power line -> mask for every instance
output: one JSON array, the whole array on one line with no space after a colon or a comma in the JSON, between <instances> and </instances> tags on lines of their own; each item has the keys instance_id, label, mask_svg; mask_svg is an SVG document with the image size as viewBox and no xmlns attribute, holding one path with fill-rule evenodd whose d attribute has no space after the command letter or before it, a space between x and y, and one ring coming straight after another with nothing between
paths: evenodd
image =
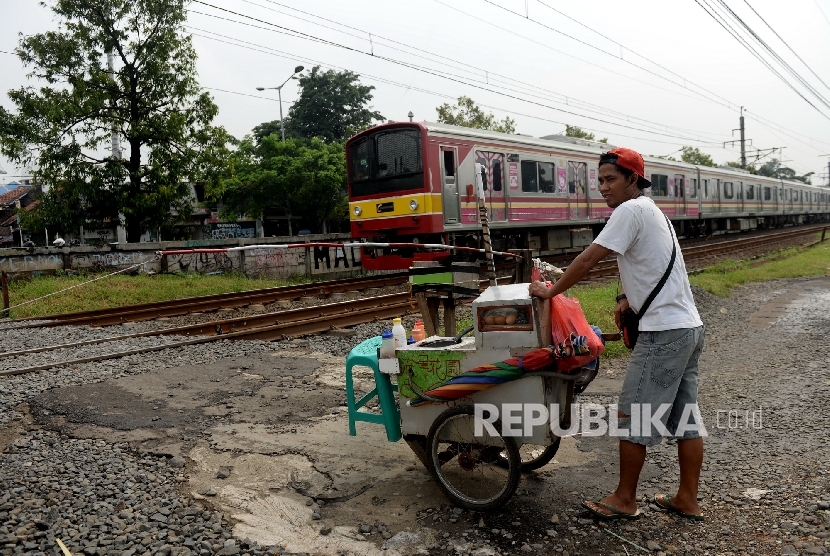
<instances>
[{"instance_id":1,"label":"power line","mask_svg":"<svg viewBox=\"0 0 830 556\"><path fill-rule=\"evenodd\" d=\"M701 0L708 7L704 7L700 0L694 0L699 6L745 48L749 51L766 67L791 89L800 97L824 117L830 119L799 91L765 59L735 30L731 26L721 14L717 12L713 6L709 4L708 0Z\"/></svg>"},{"instance_id":2,"label":"power line","mask_svg":"<svg viewBox=\"0 0 830 556\"><path fill-rule=\"evenodd\" d=\"M362 51L356 48L345 45L302 32L291 30L303 37L309 37L319 42L353 52L379 59L451 81L517 100L558 111L564 113L616 126L673 138L680 138L691 141L712 145L714 142L664 133L658 131L648 130L614 122L559 108L487 87L475 84L455 75L426 68L392 58ZM194 2L247 19L286 30L286 27L272 23L225 8L218 7L201 0L194 0Z\"/></svg>"},{"instance_id":3,"label":"power line","mask_svg":"<svg viewBox=\"0 0 830 556\"><path fill-rule=\"evenodd\" d=\"M218 33L210 31L203 31L238 42L230 42L194 32L193 35L226 44L266 54L282 57L287 59L303 61L341 70L344 68L302 56L298 56L293 54ZM376 81L411 90L447 99L456 99L453 96L406 84L397 82L364 73L362 75ZM480 103L481 107L560 125L567 125L564 122L490 105ZM642 137L622 134L618 132L588 127L584 127L585 130L601 134L613 134L617 136L650 141L658 143L673 145L684 145L686 143L663 141L647 137ZM695 141L721 149L721 143L706 142L682 137L672 136L676 138ZM650 130L633 129L647 133L654 133ZM189 28L196 27L185 25Z\"/></svg>"},{"instance_id":4,"label":"power line","mask_svg":"<svg viewBox=\"0 0 830 556\"><path fill-rule=\"evenodd\" d=\"M718 98L732 105L733 107L738 105L724 98L694 82L676 73L671 70L660 65L616 40L609 37L593 28L562 12L540 0L538 0L540 4L563 16L584 28L585 28L610 41L624 49L655 65L660 68L671 73L687 82L691 83ZM794 134L801 136L814 141L821 141L802 134L796 131L787 128L777 123L762 117L756 113L755 118L760 118L770 124L789 131ZM612 53L608 53L612 56L621 60L623 59ZM519 14L521 18L524 17ZM706 11L705 7L703 11ZM829 19L827 23L830 23Z\"/></svg>"},{"instance_id":5,"label":"power line","mask_svg":"<svg viewBox=\"0 0 830 556\"><path fill-rule=\"evenodd\" d=\"M735 12L728 5L724 0L717 0L733 19L737 21L745 30L751 36L789 73L804 87L816 97L821 103L830 109L830 102L822 95L788 63L768 44Z\"/></svg>"},{"instance_id":6,"label":"power line","mask_svg":"<svg viewBox=\"0 0 830 556\"><path fill-rule=\"evenodd\" d=\"M508 91L525 94L559 104L578 107L589 112L597 113L606 116L616 116L624 117L627 121L636 120L650 127L655 127L662 130L672 129L689 134L707 135L713 138L723 136L724 134L691 130L675 126L670 126L603 107L572 97L546 89L463 62L391 39L350 26L349 30L357 30L371 36L374 40L381 39L433 57L431 58L386 45L394 50L435 62L440 62L434 58L451 62L456 69L472 74L477 77L466 77L478 83L489 85L489 79L483 82L478 76L484 74L491 78L497 77L502 79L491 79L495 81L502 81L511 85L519 84L524 86L517 89L503 85L499 87ZM331 26L325 25L256 3L249 0L241 0L247 3L285 15L357 38L363 38L352 33L335 29ZM190 10L194 13L263 29L272 30L269 28L261 27L211 14ZM289 7L291 9L312 17L318 17L324 21L342 25L329 19ZM288 7L273 0L264 0L272 4ZM430 68L430 70L453 75L443 71ZM471 67L475 72L466 69ZM274 32L283 32L281 29ZM536 91L543 93L539 95ZM289 36L298 36L294 34Z\"/></svg>"},{"instance_id":7,"label":"power line","mask_svg":"<svg viewBox=\"0 0 830 556\"><path fill-rule=\"evenodd\" d=\"M755 14L775 35L798 59L826 88L830 88L812 69L790 46L767 22L754 8L751 4L749 4L748 0L743 0Z\"/></svg>"},{"instance_id":8,"label":"power line","mask_svg":"<svg viewBox=\"0 0 830 556\"><path fill-rule=\"evenodd\" d=\"M539 21L522 15L497 4L491 0L482 0L489 4L523 19L525 19L547 29L607 55L611 56L622 62L637 68L650 74L656 77L697 94L705 99L716 103L731 109L735 109L736 105L725 99L716 96L725 102L719 102L696 91L691 90L682 83L677 82L640 65L590 43L577 38L564 32ZM650 60L638 54L636 55L652 63ZM675 76L674 72L667 70ZM621 46L618 42L612 41ZM696 84L699 88L704 89ZM657 65L663 69L667 69ZM690 81L680 77L686 81Z\"/></svg>"},{"instance_id":9,"label":"power line","mask_svg":"<svg viewBox=\"0 0 830 556\"><path fill-rule=\"evenodd\" d=\"M819 0L814 0L814 1L819 9L819 10L826 21L827 21L828 25L830 25L830 19L828 19L828 17L824 12L824 11L818 1Z\"/></svg>"}]
</instances>

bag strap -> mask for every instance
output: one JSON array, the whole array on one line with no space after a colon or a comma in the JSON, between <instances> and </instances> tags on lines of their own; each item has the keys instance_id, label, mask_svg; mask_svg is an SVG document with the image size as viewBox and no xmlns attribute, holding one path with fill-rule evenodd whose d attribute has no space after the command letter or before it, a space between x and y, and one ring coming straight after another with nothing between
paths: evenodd
<instances>
[{"instance_id":1,"label":"bag strap","mask_svg":"<svg viewBox=\"0 0 830 556\"><path fill-rule=\"evenodd\" d=\"M660 280L648 297L641 308L638 314L638 320L640 320L656 296L664 286L673 268L676 258L676 254L677 248L672 226L668 218L664 215L670 230L670 235L673 246L672 254L667 268Z\"/></svg>"}]
</instances>

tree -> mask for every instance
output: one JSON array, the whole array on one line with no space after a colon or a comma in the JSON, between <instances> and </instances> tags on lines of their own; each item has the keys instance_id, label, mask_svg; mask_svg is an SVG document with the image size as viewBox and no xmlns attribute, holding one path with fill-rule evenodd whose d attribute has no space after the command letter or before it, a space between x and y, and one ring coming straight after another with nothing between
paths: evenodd
<instances>
[{"instance_id":1,"label":"tree","mask_svg":"<svg viewBox=\"0 0 830 556\"><path fill-rule=\"evenodd\" d=\"M298 100L292 105L284 122L286 138L319 138L326 142L343 142L353 135L371 126L374 121L381 121L385 118L377 111L373 111L368 104L373 98L371 91L376 87L359 84L359 75L347 70L340 72L332 70L321 72L319 66L315 66L310 73L299 77L300 94ZM259 139L271 134L280 132L280 120L262 123L254 129L254 135Z\"/></svg>"},{"instance_id":2,"label":"tree","mask_svg":"<svg viewBox=\"0 0 830 556\"><path fill-rule=\"evenodd\" d=\"M681 150L681 161L698 166L703 166L714 167L716 165L711 156L704 153L695 147L685 146Z\"/></svg>"},{"instance_id":3,"label":"tree","mask_svg":"<svg viewBox=\"0 0 830 556\"><path fill-rule=\"evenodd\" d=\"M576 126L566 125L565 136L584 139L592 141L595 141L595 134L587 132ZM598 140L599 143L608 143L608 137Z\"/></svg>"},{"instance_id":4,"label":"tree","mask_svg":"<svg viewBox=\"0 0 830 556\"><path fill-rule=\"evenodd\" d=\"M778 159L773 158L768 162L759 167L757 173L761 175L775 178L795 180L800 181L807 184L811 184L811 177L814 173L813 171L803 175L797 175L795 171L788 167L782 166Z\"/></svg>"},{"instance_id":5,"label":"tree","mask_svg":"<svg viewBox=\"0 0 830 556\"><path fill-rule=\"evenodd\" d=\"M271 134L257 141L251 136L247 136L241 141L238 149L231 157L231 174L216 186L205 191L211 199L222 199L224 204L220 216L226 220L234 220L243 215L257 219L263 215L265 207L276 207L289 216L289 228L291 215L299 215L324 227L326 221L347 216L345 150L341 143L326 143L317 137L311 140L291 139L281 140L279 135Z\"/></svg>"},{"instance_id":6,"label":"tree","mask_svg":"<svg viewBox=\"0 0 830 556\"><path fill-rule=\"evenodd\" d=\"M495 117L492 113L486 114L476 104L474 100L469 97L463 96L459 97L456 105L452 106L446 103L436 108L438 115L438 122L466 127L495 131L505 133L516 133L515 121L509 117L505 117L502 121L497 121Z\"/></svg>"},{"instance_id":7,"label":"tree","mask_svg":"<svg viewBox=\"0 0 830 556\"><path fill-rule=\"evenodd\" d=\"M15 115L0 108L0 152L22 165L36 167L35 175L48 189L32 217L59 223L60 227L72 228L89 220L123 221L129 242L137 241L144 231L171 224L192 211L189 181L215 182L221 170L229 137L223 128L210 125L218 110L209 95L201 90L196 78L196 52L181 27L186 18L185 0L56 0L52 8L59 20L59 30L23 37L16 52L24 65L32 68L30 75L44 81L42 88L24 87L8 92L18 111ZM127 148L123 158L106 154L113 130ZM116 68L108 72L105 55L113 52ZM66 202L73 203L70 211L60 210Z\"/></svg>"}]
</instances>

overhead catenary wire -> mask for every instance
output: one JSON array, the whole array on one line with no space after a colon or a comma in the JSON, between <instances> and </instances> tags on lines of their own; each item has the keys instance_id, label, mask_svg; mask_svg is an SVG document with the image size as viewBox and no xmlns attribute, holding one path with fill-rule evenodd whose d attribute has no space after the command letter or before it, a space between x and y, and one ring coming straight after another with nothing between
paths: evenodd
<instances>
[{"instance_id":1,"label":"overhead catenary wire","mask_svg":"<svg viewBox=\"0 0 830 556\"><path fill-rule=\"evenodd\" d=\"M636 55L662 69L671 73L687 82L691 83L734 107L738 104L722 97L696 83L692 80L658 64L627 46L615 40L555 8L547 4L541 0L536 0L541 4L581 26L614 43L623 49ZM771 125L784 129L792 133L814 141L821 142L821 141L785 127L778 123L765 118L755 113L754 117L762 119ZM617 57L614 53L609 53L612 57L623 59L622 56ZM437 2L444 4L438 0L434 0Z\"/></svg>"},{"instance_id":2,"label":"overhead catenary wire","mask_svg":"<svg viewBox=\"0 0 830 556\"><path fill-rule=\"evenodd\" d=\"M576 108L610 117L616 117L625 118L628 122L633 120L649 127L667 131L673 129L686 134L708 135L713 139L717 137L725 137L725 134L699 131L663 124L603 107L569 96L536 87L505 76L501 76L503 80L512 84L519 83L526 86L518 89L502 85L498 85L502 89L516 93L520 93L543 99L554 103ZM271 31L271 27L264 27L228 18L191 9L190 12L234 23ZM478 75L486 70L471 66L480 73L471 72L465 69L461 70L474 74L474 77L463 77L477 84L490 85L489 80L482 80ZM431 71L455 77L460 77L455 74L438 69L426 68ZM522 88L540 91L545 94L538 94L537 92L529 93L521 90ZM190 26L188 27L204 32L222 35L214 32ZM345 47L366 55L367 53L350 47ZM285 34L282 29L273 29L274 32ZM372 53L368 53L374 57L385 58ZM423 67L413 65L411 67L418 69ZM490 76L500 76L495 73L489 73ZM384 38L377 35L372 35L377 38ZM354 38L354 34L346 33ZM452 61L462 65L465 63ZM551 92L556 96L550 97ZM242 14L241 17L249 17ZM322 39L315 42L323 42ZM713 145L716 141L710 141ZM396 49L404 53L401 49ZM257 5L249 1L245 1Z\"/></svg>"},{"instance_id":3,"label":"overhead catenary wire","mask_svg":"<svg viewBox=\"0 0 830 556\"><path fill-rule=\"evenodd\" d=\"M830 120L830 118L817 107L799 91L759 53L731 26L724 16L720 13L706 0L694 0L702 9L734 38L771 72L775 75L794 92L824 117Z\"/></svg>"},{"instance_id":4,"label":"overhead catenary wire","mask_svg":"<svg viewBox=\"0 0 830 556\"><path fill-rule=\"evenodd\" d=\"M825 106L830 108L830 102L820 93L788 63L765 41L723 0L716 0L730 16L759 44L769 53L778 64L782 67Z\"/></svg>"},{"instance_id":5,"label":"overhead catenary wire","mask_svg":"<svg viewBox=\"0 0 830 556\"><path fill-rule=\"evenodd\" d=\"M195 33L191 33L195 36L238 47L284 58L317 64L334 69L346 69L341 67L300 55L296 55L269 47L210 31L202 31L231 40L224 40L211 36ZM650 137L642 137L591 127L585 127L584 130L604 134L613 134L617 136L651 141L657 143L673 145L687 145L689 141L705 144L713 148L729 151L734 151L734 149L724 149L721 143L706 142L685 137L669 136L683 140L685 142L674 142L664 141ZM456 99L453 96L371 75L366 73L361 74L366 77L380 82L446 99ZM498 110L508 114L517 115L560 125L567 125L564 122L497 106L486 104L478 104L483 108ZM633 128L632 129L646 133L653 133L652 130ZM188 25L189 29L196 29L195 27ZM607 122L613 125L618 125L612 122Z\"/></svg>"},{"instance_id":6,"label":"overhead catenary wire","mask_svg":"<svg viewBox=\"0 0 830 556\"><path fill-rule=\"evenodd\" d=\"M743 0L747 5L755 14L775 35L798 59L826 88L830 89L830 88L796 52L790 46L754 8L747 0Z\"/></svg>"},{"instance_id":7,"label":"overhead catenary wire","mask_svg":"<svg viewBox=\"0 0 830 556\"><path fill-rule=\"evenodd\" d=\"M378 54L371 54L362 50L308 34L297 32L303 36L309 36L320 42L343 49L375 58L441 78L509 98L572 115L624 128L651 133L662 136L674 138L680 138L705 144L713 145L718 144L712 141L705 141L690 137L684 137L652 130L646 130L634 126L613 122L603 119L560 108L501 91L493 88L470 82L470 80L420 66ZM272 25L281 29L285 29L285 27L225 8L219 7L200 0L194 0L194 2L225 12L268 25Z\"/></svg>"}]
</instances>

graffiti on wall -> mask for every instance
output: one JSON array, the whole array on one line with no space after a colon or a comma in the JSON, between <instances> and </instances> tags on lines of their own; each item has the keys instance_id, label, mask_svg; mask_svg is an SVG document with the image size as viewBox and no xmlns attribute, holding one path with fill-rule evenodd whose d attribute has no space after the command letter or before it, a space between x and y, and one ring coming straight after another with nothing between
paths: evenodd
<instances>
[{"instance_id":1,"label":"graffiti on wall","mask_svg":"<svg viewBox=\"0 0 830 556\"><path fill-rule=\"evenodd\" d=\"M226 253L191 253L193 254L168 255L167 271L172 272L195 272L200 273L223 272L230 272L234 270L236 256L230 255Z\"/></svg>"},{"instance_id":2,"label":"graffiti on wall","mask_svg":"<svg viewBox=\"0 0 830 556\"><path fill-rule=\"evenodd\" d=\"M210 239L239 239L252 238L256 237L255 223L251 222L245 222L241 223L213 223L204 227L203 234Z\"/></svg>"},{"instance_id":3,"label":"graffiti on wall","mask_svg":"<svg viewBox=\"0 0 830 556\"><path fill-rule=\"evenodd\" d=\"M36 255L22 255L0 256L0 269L10 273L26 273L35 272L52 271L63 268L63 261L61 255L57 254L40 254Z\"/></svg>"},{"instance_id":4,"label":"graffiti on wall","mask_svg":"<svg viewBox=\"0 0 830 556\"><path fill-rule=\"evenodd\" d=\"M338 269L342 263L342 269L348 269L351 267L360 266L360 261L356 254L356 249L352 247L347 251L342 247L331 248L326 246L315 246L313 250L314 263L312 272L321 270L328 271L332 269L332 250L334 253L334 261L333 268ZM349 259L349 253L351 260L351 265ZM321 268L322 264L326 265Z\"/></svg>"}]
</instances>

